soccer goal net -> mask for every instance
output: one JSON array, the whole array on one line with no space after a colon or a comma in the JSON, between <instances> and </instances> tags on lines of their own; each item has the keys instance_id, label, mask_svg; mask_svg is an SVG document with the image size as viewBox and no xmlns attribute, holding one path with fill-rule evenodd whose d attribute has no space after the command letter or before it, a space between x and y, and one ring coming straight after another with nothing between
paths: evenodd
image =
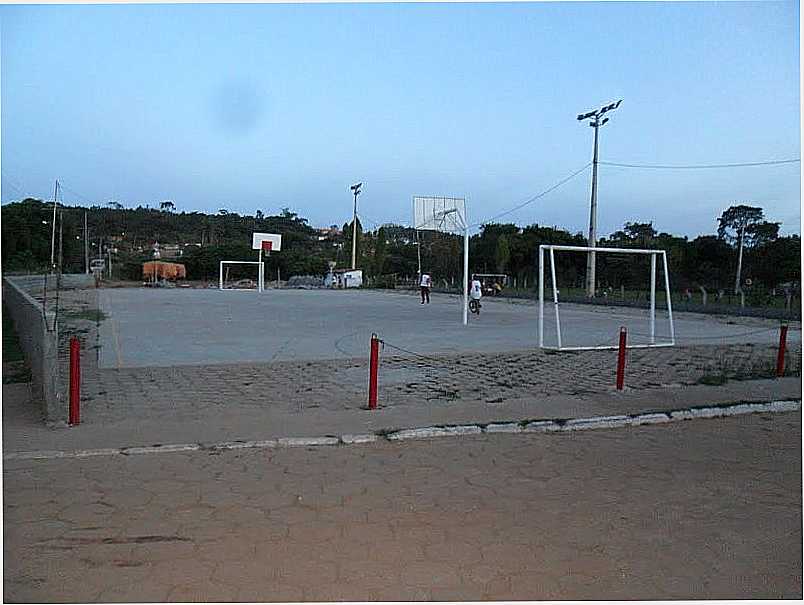
<instances>
[{"instance_id":1,"label":"soccer goal net","mask_svg":"<svg viewBox=\"0 0 804 605\"><path fill-rule=\"evenodd\" d=\"M539 251L539 348L559 350L597 350L618 348L620 326L627 329L627 348L663 347L674 346L675 340L667 257L665 250L606 248L553 245L540 245ZM587 256L594 252L597 273L594 299L586 299L583 284ZM545 297L553 306L552 312L545 313Z\"/></svg>"},{"instance_id":2,"label":"soccer goal net","mask_svg":"<svg viewBox=\"0 0 804 605\"><path fill-rule=\"evenodd\" d=\"M219 284L219 290L249 290L262 291L264 288L264 263L256 261L220 261Z\"/></svg>"}]
</instances>

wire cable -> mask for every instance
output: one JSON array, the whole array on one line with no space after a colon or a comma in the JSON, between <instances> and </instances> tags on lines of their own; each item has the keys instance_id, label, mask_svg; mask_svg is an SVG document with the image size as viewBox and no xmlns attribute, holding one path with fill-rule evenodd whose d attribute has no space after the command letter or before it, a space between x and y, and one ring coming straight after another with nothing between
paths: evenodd
<instances>
[{"instance_id":1,"label":"wire cable","mask_svg":"<svg viewBox=\"0 0 804 605\"><path fill-rule=\"evenodd\" d=\"M799 158L794 159L776 160L769 161L737 163L713 164L683 165L640 164L632 163L625 163L602 161L597 162L602 165L630 168L657 169L710 169L729 168L744 167L767 166L789 164L801 162Z\"/></svg>"},{"instance_id":2,"label":"wire cable","mask_svg":"<svg viewBox=\"0 0 804 605\"><path fill-rule=\"evenodd\" d=\"M680 338L676 334L676 340L693 340L704 341L708 340L717 341L725 341L726 339L739 338L752 335L771 332L777 332L779 328L773 327L775 328L766 328L754 330L736 334L731 334L716 336L684 336ZM637 332L629 332L629 335L646 337L650 337L650 334Z\"/></svg>"},{"instance_id":3,"label":"wire cable","mask_svg":"<svg viewBox=\"0 0 804 605\"><path fill-rule=\"evenodd\" d=\"M10 178L6 172L2 171L3 186L9 186L22 196L20 199L26 197L24 189L14 179Z\"/></svg>"},{"instance_id":4,"label":"wire cable","mask_svg":"<svg viewBox=\"0 0 804 605\"><path fill-rule=\"evenodd\" d=\"M557 189L589 168L593 162L589 162L581 168L558 182L547 189L533 196L527 200L508 210L500 213L480 222L469 225L470 228L482 226L484 224L490 223L502 217L512 213L536 201Z\"/></svg>"},{"instance_id":5,"label":"wire cable","mask_svg":"<svg viewBox=\"0 0 804 605\"><path fill-rule=\"evenodd\" d=\"M61 189L70 193L81 200L91 205L97 203L91 201L87 198L81 194L69 188L64 186L64 185L60 180L60 187Z\"/></svg>"}]
</instances>

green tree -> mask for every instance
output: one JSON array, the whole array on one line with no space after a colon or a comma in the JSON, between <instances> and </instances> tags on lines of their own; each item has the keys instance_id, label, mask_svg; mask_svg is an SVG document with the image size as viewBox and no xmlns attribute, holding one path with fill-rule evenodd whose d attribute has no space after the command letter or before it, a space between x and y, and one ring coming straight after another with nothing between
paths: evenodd
<instances>
[{"instance_id":1,"label":"green tree","mask_svg":"<svg viewBox=\"0 0 804 605\"><path fill-rule=\"evenodd\" d=\"M784 283L795 282L800 282L801 276L800 256L801 252L801 239L797 234L787 237L782 237L763 242L755 247L751 253L752 276L759 281L768 289L773 289Z\"/></svg>"},{"instance_id":2,"label":"green tree","mask_svg":"<svg viewBox=\"0 0 804 605\"><path fill-rule=\"evenodd\" d=\"M750 235L752 231L758 224L764 221L764 214L762 208L743 205L730 206L724 211L719 219L718 237L731 241L737 246L738 254L734 293L738 294L740 290L744 246L746 242L746 235Z\"/></svg>"},{"instance_id":3,"label":"green tree","mask_svg":"<svg viewBox=\"0 0 804 605\"><path fill-rule=\"evenodd\" d=\"M496 270L500 273L506 272L511 254L508 237L507 235L502 235L497 239L497 243L495 251L495 262Z\"/></svg>"},{"instance_id":4,"label":"green tree","mask_svg":"<svg viewBox=\"0 0 804 605\"><path fill-rule=\"evenodd\" d=\"M385 228L381 226L376 233L376 241L374 249L373 270L375 276L383 275L384 267L386 259L388 244Z\"/></svg>"}]
</instances>

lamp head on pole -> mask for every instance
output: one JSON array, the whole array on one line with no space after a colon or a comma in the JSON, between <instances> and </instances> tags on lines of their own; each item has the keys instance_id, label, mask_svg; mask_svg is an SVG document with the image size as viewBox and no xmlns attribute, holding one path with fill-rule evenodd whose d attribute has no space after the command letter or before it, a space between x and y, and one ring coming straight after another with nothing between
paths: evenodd
<instances>
[{"instance_id":1,"label":"lamp head on pole","mask_svg":"<svg viewBox=\"0 0 804 605\"><path fill-rule=\"evenodd\" d=\"M355 184L350 187L351 191L353 192L355 196L359 195L361 192L362 182Z\"/></svg>"},{"instance_id":2,"label":"lamp head on pole","mask_svg":"<svg viewBox=\"0 0 804 605\"><path fill-rule=\"evenodd\" d=\"M589 125L595 127L604 125L610 118L606 118L601 121L600 118L606 113L614 110L618 108L622 102L622 98L615 103L611 103L600 108L601 109L577 115L577 121L582 121L587 119L591 119Z\"/></svg>"}]
</instances>

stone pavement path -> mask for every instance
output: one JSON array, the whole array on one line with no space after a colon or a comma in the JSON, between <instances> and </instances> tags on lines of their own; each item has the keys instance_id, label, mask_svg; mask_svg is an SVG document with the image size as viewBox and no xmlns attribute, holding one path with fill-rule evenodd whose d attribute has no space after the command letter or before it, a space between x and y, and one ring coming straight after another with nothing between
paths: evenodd
<instances>
[{"instance_id":1,"label":"stone pavement path","mask_svg":"<svg viewBox=\"0 0 804 605\"><path fill-rule=\"evenodd\" d=\"M134 415L171 419L182 416L193 417L208 411L233 406L270 409L290 413L305 413L356 411L367 404L368 359L350 359L252 364L105 369L90 369L84 375L82 406L87 423L105 423L118 421ZM386 347L379 368L379 403L383 408L478 402L493 405L524 398L537 399L558 395L581 396L614 391L617 351L550 354L536 350L464 355L416 357ZM775 371L776 348L766 345L745 345L684 347L630 350L625 380L630 391L696 385L704 376L717 380L722 372L743 377L767 377ZM800 375L801 347L796 343L787 355L788 375Z\"/></svg>"},{"instance_id":2,"label":"stone pavement path","mask_svg":"<svg viewBox=\"0 0 804 605\"><path fill-rule=\"evenodd\" d=\"M4 463L4 597L10 602L423 600L797 598L802 597L801 417L796 413L692 421L671 425L565 435L485 436L400 444L383 443L337 448L170 454L76 460L14 461Z\"/></svg>"},{"instance_id":3,"label":"stone pavement path","mask_svg":"<svg viewBox=\"0 0 804 605\"><path fill-rule=\"evenodd\" d=\"M67 341L74 333L82 338L82 415L85 423L110 424L134 417L161 418L171 420L215 413L236 403L240 410L263 409L287 413L354 412L367 404L368 361L365 357L309 360L110 369L99 367L101 341L94 313L103 290L69 290L63 293L61 374L68 376ZM388 342L381 352L379 379L379 404L385 408L415 408L430 404L479 403L494 405L523 398L534 399L560 395L579 396L613 391L617 351L565 352L557 355L535 349L421 356L395 347L400 343ZM701 379L718 380L723 374L730 378L766 378L775 371L776 345L756 342L734 343L697 341L695 345L629 351L626 372L626 386L633 391L698 384ZM801 341L790 339L786 376L801 374ZM765 324L753 325L747 319L743 331L772 329ZM101 326L111 321L103 318Z\"/></svg>"}]
</instances>

